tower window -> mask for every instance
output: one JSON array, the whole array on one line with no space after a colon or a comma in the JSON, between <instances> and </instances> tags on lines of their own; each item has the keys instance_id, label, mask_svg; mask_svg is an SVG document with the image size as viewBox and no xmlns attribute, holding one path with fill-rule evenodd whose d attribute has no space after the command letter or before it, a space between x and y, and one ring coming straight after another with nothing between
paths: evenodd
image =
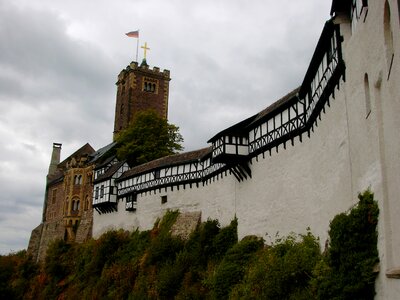
<instances>
[{"instance_id":1,"label":"tower window","mask_svg":"<svg viewBox=\"0 0 400 300\"><path fill-rule=\"evenodd\" d=\"M161 204L163 204L167 203L167 196L165 195L163 196L161 196Z\"/></svg>"},{"instance_id":2,"label":"tower window","mask_svg":"<svg viewBox=\"0 0 400 300\"><path fill-rule=\"evenodd\" d=\"M158 89L159 83L157 79L150 78L148 77L144 77L143 80L142 90L146 92L148 92L158 94Z\"/></svg>"}]
</instances>

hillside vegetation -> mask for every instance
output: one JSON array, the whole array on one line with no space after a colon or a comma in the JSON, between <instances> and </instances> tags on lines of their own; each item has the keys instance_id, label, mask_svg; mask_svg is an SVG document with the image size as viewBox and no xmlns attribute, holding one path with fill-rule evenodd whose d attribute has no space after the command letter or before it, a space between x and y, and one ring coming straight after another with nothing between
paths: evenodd
<instances>
[{"instance_id":1,"label":"hillside vegetation","mask_svg":"<svg viewBox=\"0 0 400 300\"><path fill-rule=\"evenodd\" d=\"M330 244L322 253L317 239L309 232L303 235L293 235L279 239L273 245L266 245L262 239L251 235L238 242L237 231L238 220L234 219L229 226L222 228L217 220L209 220L199 226L186 241L172 235L170 230L178 215L176 211L169 212L149 231L109 231L96 240L81 244L68 244L60 240L53 243L49 249L45 263L40 266L34 263L22 252L0 257L0 294L3 299L281 299L373 299L375 292L374 288L375 274L372 269L378 262L376 225L378 218L378 209L371 193L368 191L359 196L359 203L348 213L340 214L332 220L329 232Z\"/></svg>"}]
</instances>

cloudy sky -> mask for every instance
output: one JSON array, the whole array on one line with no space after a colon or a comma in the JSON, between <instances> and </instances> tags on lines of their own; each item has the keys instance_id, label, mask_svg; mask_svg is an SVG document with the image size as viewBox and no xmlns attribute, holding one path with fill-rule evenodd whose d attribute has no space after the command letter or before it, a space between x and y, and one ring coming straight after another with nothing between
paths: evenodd
<instances>
[{"instance_id":1,"label":"cloudy sky","mask_svg":"<svg viewBox=\"0 0 400 300\"><path fill-rule=\"evenodd\" d=\"M140 44L147 42L150 49L146 59L151 67L156 66L171 71L169 110L169 121L179 126L185 141L185 150L191 150L206 146L206 141L220 130L256 113L301 84L304 75L325 21L329 18L330 0L196 0L68 0L0 0L0 227L0 254L27 248L31 230L40 223L47 171L53 142L63 143L62 160L88 141L96 150L111 141L112 137L117 74L136 57L136 40L125 36L128 31L140 29ZM140 62L143 55L139 52Z\"/></svg>"}]
</instances>

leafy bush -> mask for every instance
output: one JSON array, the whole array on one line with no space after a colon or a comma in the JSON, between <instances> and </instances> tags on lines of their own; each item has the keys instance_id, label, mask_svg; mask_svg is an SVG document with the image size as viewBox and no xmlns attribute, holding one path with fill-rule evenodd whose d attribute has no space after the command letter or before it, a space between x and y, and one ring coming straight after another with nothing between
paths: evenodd
<instances>
[{"instance_id":1,"label":"leafy bush","mask_svg":"<svg viewBox=\"0 0 400 300\"><path fill-rule=\"evenodd\" d=\"M367 190L363 194L359 194L359 203L347 214L343 213L338 215L331 221L329 233L330 237L330 246L326 257L316 270L315 275L315 285L317 288L319 299L373 299L375 294L375 281L376 275L373 271L374 266L379 262L377 246L377 233L376 229L379 211L378 206L371 192Z\"/></svg>"},{"instance_id":2,"label":"leafy bush","mask_svg":"<svg viewBox=\"0 0 400 300\"><path fill-rule=\"evenodd\" d=\"M220 230L213 240L212 248L213 252L212 257L218 261L218 260L222 259L225 254L231 247L237 243L238 239L237 230L238 222L236 217L231 221L230 225Z\"/></svg>"},{"instance_id":3,"label":"leafy bush","mask_svg":"<svg viewBox=\"0 0 400 300\"><path fill-rule=\"evenodd\" d=\"M0 257L0 293L2 298L15 299L221 299L373 299L375 275L372 270L378 260L376 228L379 210L371 192L367 191L359 196L360 202L347 214L340 214L332 220L329 231L330 244L325 254L321 255L318 240L309 232L304 235L293 235L277 240L273 245L265 246L263 240L253 236L247 237L238 242L237 230L238 222L236 218L226 228L221 228L218 220L209 220L197 227L186 242L171 235L171 228L179 213L171 210L149 231L141 232L137 230L130 233L122 230L107 232L97 240L90 240L83 244L69 244L60 240L50 244L44 266L41 268L22 252Z\"/></svg>"},{"instance_id":4,"label":"leafy bush","mask_svg":"<svg viewBox=\"0 0 400 300\"><path fill-rule=\"evenodd\" d=\"M249 267L243 283L238 286L232 292L231 299L305 299L311 297L310 281L313 270L320 257L320 250L318 240L310 233L304 235L292 236L279 240L276 244L262 250Z\"/></svg>"},{"instance_id":5,"label":"leafy bush","mask_svg":"<svg viewBox=\"0 0 400 300\"><path fill-rule=\"evenodd\" d=\"M221 263L217 268L212 280L212 285L213 297L217 299L226 299L230 291L235 284L239 283L243 276L247 267L247 263L252 259L253 254L263 247L264 243L262 239L252 236L245 238L228 250Z\"/></svg>"}]
</instances>

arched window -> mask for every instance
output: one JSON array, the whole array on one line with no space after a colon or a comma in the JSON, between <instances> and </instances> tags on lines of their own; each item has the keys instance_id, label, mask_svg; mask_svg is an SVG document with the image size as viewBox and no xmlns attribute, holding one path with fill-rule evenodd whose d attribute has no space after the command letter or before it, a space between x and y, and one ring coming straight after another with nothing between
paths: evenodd
<instances>
[{"instance_id":1,"label":"arched window","mask_svg":"<svg viewBox=\"0 0 400 300\"><path fill-rule=\"evenodd\" d=\"M76 203L76 211L79 211L80 209L80 203L79 199Z\"/></svg>"},{"instance_id":2,"label":"arched window","mask_svg":"<svg viewBox=\"0 0 400 300\"><path fill-rule=\"evenodd\" d=\"M75 175L74 178L74 184L77 185L81 185L82 183L82 175Z\"/></svg>"},{"instance_id":3,"label":"arched window","mask_svg":"<svg viewBox=\"0 0 400 300\"><path fill-rule=\"evenodd\" d=\"M393 34L391 24L391 13L390 6L388 2L388 0L385 1L384 14L384 35L386 50L386 55L388 70L388 80L390 75L391 69L393 62L394 57L393 38Z\"/></svg>"},{"instance_id":4,"label":"arched window","mask_svg":"<svg viewBox=\"0 0 400 300\"><path fill-rule=\"evenodd\" d=\"M371 107L370 90L368 74L365 74L364 79L364 89L365 97L366 115L366 117L367 119L371 112Z\"/></svg>"}]
</instances>

